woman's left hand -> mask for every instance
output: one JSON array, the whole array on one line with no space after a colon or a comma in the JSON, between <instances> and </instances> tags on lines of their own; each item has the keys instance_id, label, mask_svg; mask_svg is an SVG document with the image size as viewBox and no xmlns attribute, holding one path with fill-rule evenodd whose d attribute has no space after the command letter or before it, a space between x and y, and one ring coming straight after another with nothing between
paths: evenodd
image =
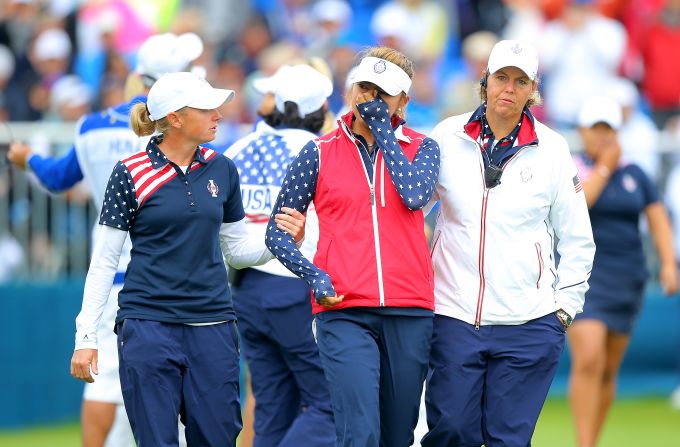
<instances>
[{"instance_id":1,"label":"woman's left hand","mask_svg":"<svg viewBox=\"0 0 680 447\"><path fill-rule=\"evenodd\" d=\"M659 276L659 280L665 294L668 296L675 294L678 290L679 286L678 282L678 269L674 263L667 265L662 265L660 269Z\"/></svg>"},{"instance_id":2,"label":"woman's left hand","mask_svg":"<svg viewBox=\"0 0 680 447\"><path fill-rule=\"evenodd\" d=\"M306 218L304 214L292 208L286 207L281 207L282 212L275 215L275 221L279 229L286 232L292 236L296 243L300 242L304 238L305 232L305 226Z\"/></svg>"}]
</instances>

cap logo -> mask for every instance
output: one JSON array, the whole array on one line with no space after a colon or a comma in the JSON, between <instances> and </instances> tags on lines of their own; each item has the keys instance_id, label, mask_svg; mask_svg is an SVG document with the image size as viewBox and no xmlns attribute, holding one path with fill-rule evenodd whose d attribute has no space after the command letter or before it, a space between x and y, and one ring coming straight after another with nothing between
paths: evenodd
<instances>
[{"instance_id":1,"label":"cap logo","mask_svg":"<svg viewBox=\"0 0 680 447\"><path fill-rule=\"evenodd\" d=\"M518 54L522 52L522 48L519 43L517 43L511 47L511 51L515 54Z\"/></svg>"},{"instance_id":2,"label":"cap logo","mask_svg":"<svg viewBox=\"0 0 680 447\"><path fill-rule=\"evenodd\" d=\"M213 198L216 198L219 191L219 188L212 178L210 179L207 186L207 189L210 193Z\"/></svg>"},{"instance_id":3,"label":"cap logo","mask_svg":"<svg viewBox=\"0 0 680 447\"><path fill-rule=\"evenodd\" d=\"M385 62L381 60L381 61L375 63L374 66L374 72L378 74L380 74L386 71L387 67Z\"/></svg>"}]
</instances>

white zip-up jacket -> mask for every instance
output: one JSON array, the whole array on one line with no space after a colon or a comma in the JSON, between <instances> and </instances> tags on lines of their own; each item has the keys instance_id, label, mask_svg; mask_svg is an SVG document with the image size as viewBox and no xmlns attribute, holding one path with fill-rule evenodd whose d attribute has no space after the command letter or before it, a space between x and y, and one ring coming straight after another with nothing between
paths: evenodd
<instances>
[{"instance_id":1,"label":"white zip-up jacket","mask_svg":"<svg viewBox=\"0 0 680 447\"><path fill-rule=\"evenodd\" d=\"M538 121L534 122L538 144L523 147L505 164L500 185L488 190L484 185L484 166L479 143L465 133L464 128L471 117L469 113L448 118L437 125L431 135L441 148L441 165L438 185L433 201L440 200L440 207L433 242L432 256L435 278L435 313L451 317L476 325L519 325L562 308L572 316L582 311L595 250L585 197L565 139ZM561 259L557 268L554 254L555 245Z\"/></svg>"}]
</instances>

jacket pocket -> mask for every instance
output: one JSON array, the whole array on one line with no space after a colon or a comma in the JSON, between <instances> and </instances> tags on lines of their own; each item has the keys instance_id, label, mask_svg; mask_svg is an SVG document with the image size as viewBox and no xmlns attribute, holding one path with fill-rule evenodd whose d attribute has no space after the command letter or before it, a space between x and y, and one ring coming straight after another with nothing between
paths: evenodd
<instances>
[{"instance_id":1,"label":"jacket pocket","mask_svg":"<svg viewBox=\"0 0 680 447\"><path fill-rule=\"evenodd\" d=\"M537 258L538 269L538 273L536 283L536 289L540 288L540 282L542 275L544 267L544 265L541 252L541 247L540 243L535 243L535 247Z\"/></svg>"}]
</instances>

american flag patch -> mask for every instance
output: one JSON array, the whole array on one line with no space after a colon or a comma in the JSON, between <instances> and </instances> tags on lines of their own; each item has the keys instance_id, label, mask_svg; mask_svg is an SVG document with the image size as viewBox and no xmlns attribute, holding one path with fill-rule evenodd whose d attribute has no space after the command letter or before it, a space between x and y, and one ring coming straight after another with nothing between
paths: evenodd
<instances>
[{"instance_id":1,"label":"american flag patch","mask_svg":"<svg viewBox=\"0 0 680 447\"><path fill-rule=\"evenodd\" d=\"M575 193L579 193L583 189L582 184L578 175L575 175L572 180L574 185Z\"/></svg>"}]
</instances>

